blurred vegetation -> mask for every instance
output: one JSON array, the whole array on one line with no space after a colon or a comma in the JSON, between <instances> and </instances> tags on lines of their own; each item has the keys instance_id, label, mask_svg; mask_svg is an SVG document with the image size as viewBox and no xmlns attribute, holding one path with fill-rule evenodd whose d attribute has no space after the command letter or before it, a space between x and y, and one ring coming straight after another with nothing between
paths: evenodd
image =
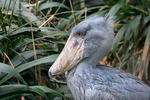
<instances>
[{"instance_id":1,"label":"blurred vegetation","mask_svg":"<svg viewBox=\"0 0 150 100\"><path fill-rule=\"evenodd\" d=\"M103 16L106 14L113 17L114 22L113 26L115 35L112 52L110 52L108 56L103 59L102 63L107 65L114 66L119 69L123 69L135 75L140 79L145 81L146 83L150 84L150 54L149 50L150 46L150 0L102 0L102 3L93 5L87 5L88 0L77 0L75 3L74 0L63 0L59 1L45 0L0 0L0 100L66 100L72 100L71 94L66 84L64 75L56 77L59 80L52 80L48 78L47 72L52 63L53 63L61 51L70 33L72 28L77 24L88 17L97 15L99 16Z\"/></svg>"}]
</instances>

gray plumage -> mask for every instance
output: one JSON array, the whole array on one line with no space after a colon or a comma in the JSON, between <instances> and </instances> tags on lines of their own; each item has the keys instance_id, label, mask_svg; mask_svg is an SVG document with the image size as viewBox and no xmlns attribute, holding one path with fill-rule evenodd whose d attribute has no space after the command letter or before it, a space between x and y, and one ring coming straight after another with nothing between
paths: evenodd
<instances>
[{"instance_id":1,"label":"gray plumage","mask_svg":"<svg viewBox=\"0 0 150 100\"><path fill-rule=\"evenodd\" d=\"M107 55L111 48L113 41L113 31L112 27L108 24L108 22L105 18L101 17L94 17L80 23L72 29L71 37L72 36L76 35L74 34L79 34L84 40L84 48L83 57L81 61L74 67L69 71L68 71L66 75L67 79L67 83L70 89L75 100L150 100L150 88L136 77L126 72L102 65L96 66L98 62L99 61L103 59L103 57Z\"/></svg>"},{"instance_id":2,"label":"gray plumage","mask_svg":"<svg viewBox=\"0 0 150 100\"><path fill-rule=\"evenodd\" d=\"M67 75L67 82L70 89L75 100L150 100L150 90L148 86L146 85L141 81L137 79L137 77L123 71L119 70L109 67L101 65L99 66L92 66L88 64L80 63L77 67L71 70Z\"/></svg>"}]
</instances>

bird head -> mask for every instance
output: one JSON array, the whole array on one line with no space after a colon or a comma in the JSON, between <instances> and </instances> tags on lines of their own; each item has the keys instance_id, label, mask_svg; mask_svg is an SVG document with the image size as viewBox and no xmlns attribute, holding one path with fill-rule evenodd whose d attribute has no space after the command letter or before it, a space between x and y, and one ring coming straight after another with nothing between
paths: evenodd
<instances>
[{"instance_id":1,"label":"bird head","mask_svg":"<svg viewBox=\"0 0 150 100\"><path fill-rule=\"evenodd\" d=\"M77 25L73 28L69 37L62 51L59 56L51 67L50 66L49 73L48 71L50 77L53 76L64 73L64 72L68 71L79 64L81 62L85 62L92 65L96 65L98 62L98 61L102 60L103 57L107 55L111 48L113 40L113 30L111 26L111 25L108 24L106 19L103 17L93 17L83 21Z\"/></svg>"}]
</instances>

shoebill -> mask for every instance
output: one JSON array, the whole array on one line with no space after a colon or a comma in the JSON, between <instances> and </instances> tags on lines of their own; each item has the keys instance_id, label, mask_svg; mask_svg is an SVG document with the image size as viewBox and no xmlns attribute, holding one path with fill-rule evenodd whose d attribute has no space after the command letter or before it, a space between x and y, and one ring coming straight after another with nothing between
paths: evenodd
<instances>
[{"instance_id":1,"label":"shoebill","mask_svg":"<svg viewBox=\"0 0 150 100\"><path fill-rule=\"evenodd\" d=\"M69 87L75 100L150 100L150 87L145 84L136 77L127 72L110 67L103 65L97 65L99 61L100 61L104 58L103 57L107 55L111 49L113 41L113 29L109 23L109 22L110 21L103 17L94 17L83 21L77 25L73 28L69 38L68 39L64 48L59 56L55 62L50 68L48 73L50 77L58 75L67 72L66 76L67 80L67 84Z\"/></svg>"}]
</instances>

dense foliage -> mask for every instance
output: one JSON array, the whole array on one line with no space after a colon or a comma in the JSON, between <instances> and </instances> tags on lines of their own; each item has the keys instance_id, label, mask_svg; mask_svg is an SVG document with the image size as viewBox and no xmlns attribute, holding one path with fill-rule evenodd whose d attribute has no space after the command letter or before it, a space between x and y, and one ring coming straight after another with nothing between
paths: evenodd
<instances>
[{"instance_id":1,"label":"dense foliage","mask_svg":"<svg viewBox=\"0 0 150 100\"><path fill-rule=\"evenodd\" d=\"M0 100L38 100L43 99L50 100L63 98L65 100L72 99L71 94L66 84L64 75L57 77L57 80L49 79L47 72L52 63L54 62L58 55L61 51L70 33L72 28L77 24L88 17L97 15L100 16L105 16L107 13L107 16L112 17L113 21L114 32L115 36L112 50L107 57L105 57L101 63L123 69L135 75L140 79L143 80L149 84L150 78L150 68L149 66L150 54L149 50L150 46L150 0L105 0L102 3L94 5L85 5L89 1L82 2L79 0L79 2L72 2L75 0L62 0L62 2L58 2L43 0L0 0Z\"/></svg>"}]
</instances>

